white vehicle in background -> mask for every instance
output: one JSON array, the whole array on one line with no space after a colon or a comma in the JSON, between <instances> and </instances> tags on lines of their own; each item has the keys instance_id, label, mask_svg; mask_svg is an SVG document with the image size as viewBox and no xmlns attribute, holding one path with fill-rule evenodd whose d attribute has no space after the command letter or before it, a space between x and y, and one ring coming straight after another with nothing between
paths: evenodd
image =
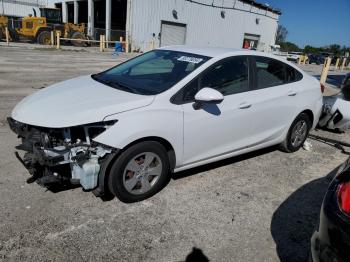
<instances>
[{"instance_id":1,"label":"white vehicle in background","mask_svg":"<svg viewBox=\"0 0 350 262\"><path fill-rule=\"evenodd\" d=\"M280 45L271 45L270 47L271 51L270 51L271 53L284 59L288 59L287 58L288 53L286 52L282 52L280 49Z\"/></svg>"},{"instance_id":2,"label":"white vehicle in background","mask_svg":"<svg viewBox=\"0 0 350 262\"><path fill-rule=\"evenodd\" d=\"M274 55L253 51L213 48L194 48L183 46L174 46L157 49L136 57L104 72L80 77L50 86L22 100L14 109L8 121L12 130L23 140L19 148L26 152L24 157L17 156L33 176L30 180L44 184L57 183L80 183L84 189L93 189L94 194L100 196L110 192L124 202L133 202L143 200L157 193L168 183L172 172L177 172L277 144L286 152L296 152L303 144L310 130L317 124L322 109L322 95L319 82L292 64Z\"/></svg>"},{"instance_id":3,"label":"white vehicle in background","mask_svg":"<svg viewBox=\"0 0 350 262\"><path fill-rule=\"evenodd\" d=\"M287 56L287 60L290 61L297 62L303 53L301 52L288 52Z\"/></svg>"}]
</instances>

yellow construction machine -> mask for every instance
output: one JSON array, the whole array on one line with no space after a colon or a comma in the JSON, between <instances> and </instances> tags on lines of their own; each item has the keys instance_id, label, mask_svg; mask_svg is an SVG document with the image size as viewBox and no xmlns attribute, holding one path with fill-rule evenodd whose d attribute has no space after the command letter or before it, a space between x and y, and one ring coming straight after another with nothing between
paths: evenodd
<instances>
[{"instance_id":1,"label":"yellow construction machine","mask_svg":"<svg viewBox=\"0 0 350 262\"><path fill-rule=\"evenodd\" d=\"M75 39L87 39L85 32L85 24L76 25L71 23L61 23L61 13L60 9L50 8L40 8L41 16L37 18L35 9L33 9L34 13L34 16L30 15L19 19L20 20L11 20L4 16L0 16L0 39L5 39L5 27L8 27L10 40L12 41L27 40L45 45L51 44L51 31L56 35L56 32L60 32L61 37ZM83 46L85 43L81 41L71 41L72 44L78 46Z\"/></svg>"}]
</instances>

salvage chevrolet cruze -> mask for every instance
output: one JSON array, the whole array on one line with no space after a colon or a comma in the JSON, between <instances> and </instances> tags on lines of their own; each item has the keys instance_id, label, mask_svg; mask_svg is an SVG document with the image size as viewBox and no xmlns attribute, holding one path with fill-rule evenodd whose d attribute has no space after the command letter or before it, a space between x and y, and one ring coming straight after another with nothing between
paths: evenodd
<instances>
[{"instance_id":1,"label":"salvage chevrolet cruze","mask_svg":"<svg viewBox=\"0 0 350 262\"><path fill-rule=\"evenodd\" d=\"M285 152L294 152L301 147L309 132L317 123L322 108L322 95L319 82L290 63L275 56L260 52L215 48L194 48L183 46L174 46L153 50L98 74L84 76L53 85L23 99L14 109L8 120L10 127L22 140L22 144L16 147L25 151L24 155L15 154L32 175L29 180L46 185L54 183L77 183L87 190L92 190L95 195L100 196L111 193L124 202L133 202L146 199L161 190L168 182L172 173L262 148L278 144Z\"/></svg>"}]
</instances>

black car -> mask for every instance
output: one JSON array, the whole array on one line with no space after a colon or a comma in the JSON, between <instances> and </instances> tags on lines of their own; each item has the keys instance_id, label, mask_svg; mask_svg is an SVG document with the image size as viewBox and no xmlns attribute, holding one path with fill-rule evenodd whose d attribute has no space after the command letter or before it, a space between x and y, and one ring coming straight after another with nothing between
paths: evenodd
<instances>
[{"instance_id":1,"label":"black car","mask_svg":"<svg viewBox=\"0 0 350 262\"><path fill-rule=\"evenodd\" d=\"M325 60L325 57L321 55L315 54L311 54L309 55L308 56L309 60L309 64L316 63L314 64L320 65L318 64L323 64Z\"/></svg>"},{"instance_id":2,"label":"black car","mask_svg":"<svg viewBox=\"0 0 350 262\"><path fill-rule=\"evenodd\" d=\"M314 262L323 262L327 261L342 262L346 262L350 261L350 157L338 171L337 174L331 183L325 196L321 210L319 228L313 235L311 241L311 260Z\"/></svg>"}]
</instances>

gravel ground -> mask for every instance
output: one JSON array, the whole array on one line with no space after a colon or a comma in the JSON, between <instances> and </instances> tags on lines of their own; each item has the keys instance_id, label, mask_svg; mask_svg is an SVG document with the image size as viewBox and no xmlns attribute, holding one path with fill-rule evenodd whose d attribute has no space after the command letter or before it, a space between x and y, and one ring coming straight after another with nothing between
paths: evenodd
<instances>
[{"instance_id":1,"label":"gravel ground","mask_svg":"<svg viewBox=\"0 0 350 262\"><path fill-rule=\"evenodd\" d=\"M213 261L302 261L307 258L309 250L309 240L317 222L322 198L335 170L348 156L333 147L316 141L311 141L313 148L310 152L302 150L292 154L287 154L271 148L183 172L175 175L167 187L150 199L136 204L124 204L117 200L103 201L89 192L85 192L80 188L58 188L50 191L36 184L26 184L27 173L14 156L14 146L18 144L17 138L10 130L5 120L15 105L25 96L34 92L39 88L75 76L101 71L126 59L126 55L114 57L107 53L29 49L24 46L16 47L0 47L0 236L0 260L9 261L184 261L189 254L198 254ZM336 134L323 131L314 131L319 135L350 141L349 134ZM310 73L317 74L322 68L314 66L304 66Z\"/></svg>"}]
</instances>

